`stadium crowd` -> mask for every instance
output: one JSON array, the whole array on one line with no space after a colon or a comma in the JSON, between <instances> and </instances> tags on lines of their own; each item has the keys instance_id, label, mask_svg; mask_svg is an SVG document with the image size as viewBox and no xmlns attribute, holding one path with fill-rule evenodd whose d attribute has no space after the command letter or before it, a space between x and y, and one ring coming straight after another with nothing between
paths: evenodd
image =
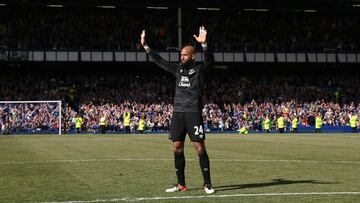
<instances>
[{"instance_id":1,"label":"stadium crowd","mask_svg":"<svg viewBox=\"0 0 360 203\"><path fill-rule=\"evenodd\" d=\"M353 103L360 100L359 80L356 75L346 74L301 75L257 74L243 74L239 72L235 73L230 70L213 70L207 79L206 86L203 98L205 104L203 110L204 126L206 131L233 131L245 126L250 130L263 131L263 123L266 116L270 117L272 131L276 128L276 121L279 116L283 116L288 127L294 114L298 117L300 126L314 125L311 120L319 113L325 126L344 126L349 125L349 120L352 113L357 115L360 111L360 103ZM82 132L98 133L101 116L106 116L107 131L115 133L124 132L124 119L123 115L126 109L130 109L130 126L131 132L137 132L140 118L143 113L145 117L146 131L153 132L165 132L169 130L173 96L174 82L166 73L158 72L155 78L153 73L80 74L68 75L44 74L40 77L35 72L23 75L9 74L1 76L0 85L0 100L59 100L66 101L67 108L63 108L63 129L69 132L75 132L76 119L78 115L83 118ZM1 124L12 132L39 132L44 130L57 131L59 111L55 103L42 104L0 105Z\"/></svg>"},{"instance_id":2,"label":"stadium crowd","mask_svg":"<svg viewBox=\"0 0 360 203\"><path fill-rule=\"evenodd\" d=\"M11 49L42 49L67 50L71 49L94 50L141 50L138 37L142 29L146 29L148 40L152 47L159 50L172 49L178 46L178 22L176 9L160 10L155 10L135 8L121 9L89 9L61 8L37 8L37 12L33 12L33 8L19 8L15 11L11 8L1 8L0 17L0 44ZM307 13L301 12L279 12L273 11L267 12L239 11L204 11L186 9L182 10L183 31L183 42L193 42L192 34L196 33L199 25L205 25L209 31L210 41L215 50L226 51L353 51L359 49L360 19L359 15L350 13L324 12Z\"/></svg>"},{"instance_id":3,"label":"stadium crowd","mask_svg":"<svg viewBox=\"0 0 360 203\"><path fill-rule=\"evenodd\" d=\"M36 104L32 103L26 104L1 104L0 107L1 122L0 120L1 132L4 134L8 134L14 132L36 133L47 132L58 132L59 126L59 114L60 110L58 105L54 103L44 103Z\"/></svg>"}]
</instances>

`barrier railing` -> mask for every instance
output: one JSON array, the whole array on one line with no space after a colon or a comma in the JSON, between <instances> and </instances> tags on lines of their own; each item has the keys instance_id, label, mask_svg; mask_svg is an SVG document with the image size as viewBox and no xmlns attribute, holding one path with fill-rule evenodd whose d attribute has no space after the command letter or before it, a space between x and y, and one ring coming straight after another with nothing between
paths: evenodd
<instances>
[{"instance_id":1,"label":"barrier railing","mask_svg":"<svg viewBox=\"0 0 360 203\"><path fill-rule=\"evenodd\" d=\"M41 62L147 62L151 61L144 51L94 51L72 50L5 50L0 55L0 60L5 61L18 61ZM214 52L214 62L235 63L360 63L360 53L344 53L340 52L338 53L332 52L328 53L324 52ZM162 57L171 62L179 62L179 52L175 51L160 51L159 53ZM196 59L198 62L204 59L203 53L199 52L198 51Z\"/></svg>"}]
</instances>

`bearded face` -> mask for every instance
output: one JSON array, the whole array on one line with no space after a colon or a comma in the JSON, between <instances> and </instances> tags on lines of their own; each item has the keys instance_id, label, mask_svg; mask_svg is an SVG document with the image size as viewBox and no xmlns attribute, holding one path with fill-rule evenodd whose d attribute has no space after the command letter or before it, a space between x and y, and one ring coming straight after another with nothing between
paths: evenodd
<instances>
[{"instance_id":1,"label":"bearded face","mask_svg":"<svg viewBox=\"0 0 360 203\"><path fill-rule=\"evenodd\" d=\"M184 67L190 66L188 65L191 64L195 59L195 52L194 47L190 46L186 46L182 49L181 54L181 62Z\"/></svg>"}]
</instances>

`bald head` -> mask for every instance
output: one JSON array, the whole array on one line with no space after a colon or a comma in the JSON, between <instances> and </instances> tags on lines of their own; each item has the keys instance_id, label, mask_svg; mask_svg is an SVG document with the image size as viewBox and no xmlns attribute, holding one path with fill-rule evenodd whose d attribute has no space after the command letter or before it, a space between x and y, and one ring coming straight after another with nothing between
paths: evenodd
<instances>
[{"instance_id":1,"label":"bald head","mask_svg":"<svg viewBox=\"0 0 360 203\"><path fill-rule=\"evenodd\" d=\"M183 47L182 52L186 52L190 54L190 55L195 53L195 50L193 46L188 45L188 46Z\"/></svg>"},{"instance_id":2,"label":"bald head","mask_svg":"<svg viewBox=\"0 0 360 203\"><path fill-rule=\"evenodd\" d=\"M190 62L191 61L195 60L195 50L193 46L187 46L183 47L183 48L181 52L181 62L182 64L186 64Z\"/></svg>"}]
</instances>

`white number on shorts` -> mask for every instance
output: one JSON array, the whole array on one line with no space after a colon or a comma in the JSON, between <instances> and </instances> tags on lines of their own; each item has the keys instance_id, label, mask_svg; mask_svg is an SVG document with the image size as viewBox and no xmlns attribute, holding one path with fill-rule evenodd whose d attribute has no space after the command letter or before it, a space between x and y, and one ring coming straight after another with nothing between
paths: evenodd
<instances>
[{"instance_id":1,"label":"white number on shorts","mask_svg":"<svg viewBox=\"0 0 360 203\"><path fill-rule=\"evenodd\" d=\"M195 131L195 135L200 135L198 134L203 135L203 128L200 124L200 126L194 126Z\"/></svg>"}]
</instances>

